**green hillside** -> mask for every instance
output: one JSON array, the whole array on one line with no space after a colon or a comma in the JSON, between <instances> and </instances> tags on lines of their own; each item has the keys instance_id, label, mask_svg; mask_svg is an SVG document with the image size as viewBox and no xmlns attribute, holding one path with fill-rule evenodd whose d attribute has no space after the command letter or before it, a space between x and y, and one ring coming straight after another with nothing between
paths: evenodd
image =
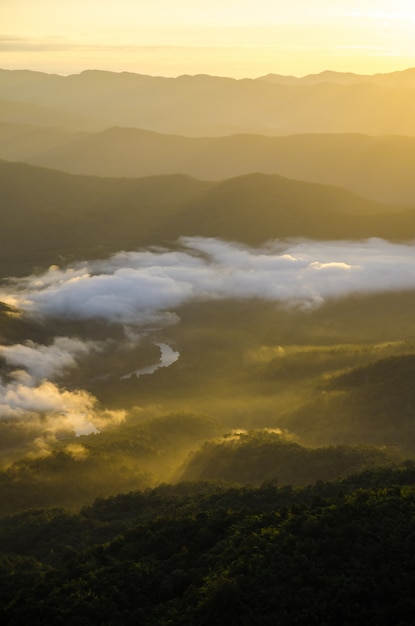
<instances>
[{"instance_id":1,"label":"green hillside","mask_svg":"<svg viewBox=\"0 0 415 626\"><path fill-rule=\"evenodd\" d=\"M201 483L166 486L144 493L131 493L106 500L102 498L76 516L61 510L37 510L1 520L0 563L1 597L0 618L7 624L29 623L38 626L48 623L116 624L235 625L321 625L334 626L372 623L381 626L411 624L415 607L411 591L415 582L414 469L409 465L403 469L366 472L337 483L320 483L304 489L280 488L270 484L257 488L226 488L222 485Z\"/></svg>"}]
</instances>

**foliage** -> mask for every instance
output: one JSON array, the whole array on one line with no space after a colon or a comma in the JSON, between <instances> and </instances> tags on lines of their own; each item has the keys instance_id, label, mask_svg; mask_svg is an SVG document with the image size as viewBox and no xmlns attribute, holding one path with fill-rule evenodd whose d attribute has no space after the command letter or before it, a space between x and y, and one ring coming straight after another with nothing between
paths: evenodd
<instances>
[{"instance_id":1,"label":"foliage","mask_svg":"<svg viewBox=\"0 0 415 626\"><path fill-rule=\"evenodd\" d=\"M415 371L415 357L412 353L378 360L365 366L358 366L345 373L333 377L321 387L320 391L312 401L295 411L290 417L289 422L294 431L303 434L307 419L313 419L316 432L320 434L319 441L332 442L347 442L352 444L363 441L377 445L385 445L398 446L405 455L413 455L415 448L415 393L413 383L413 378ZM312 442L314 436L309 430L307 435Z\"/></svg>"},{"instance_id":2,"label":"foliage","mask_svg":"<svg viewBox=\"0 0 415 626\"><path fill-rule=\"evenodd\" d=\"M217 434L218 423L210 417L181 413L135 421L133 417L117 427L104 430L100 433L64 439L39 457L26 456L0 471L0 486L2 497L0 504L0 514L11 513L34 507L61 506L75 510L98 496L114 494L120 491L125 491L153 486L162 480L166 480L172 475L178 462L194 447Z\"/></svg>"},{"instance_id":3,"label":"foliage","mask_svg":"<svg viewBox=\"0 0 415 626\"><path fill-rule=\"evenodd\" d=\"M181 476L182 480L222 479L239 483L258 485L267 480L277 480L279 484L304 485L320 480L331 480L369 467L390 465L399 462L399 457L394 450L379 449L373 446L334 446L319 448L308 448L286 437L281 433L264 429L259 431L237 432L219 441L207 442L185 463Z\"/></svg>"},{"instance_id":4,"label":"foliage","mask_svg":"<svg viewBox=\"0 0 415 626\"><path fill-rule=\"evenodd\" d=\"M266 484L259 488L226 488L216 483L168 486L145 493L133 493L97 501L78 515L69 515L60 510L31 512L1 521L2 553L0 576L2 586L1 619L6 624L178 624L304 625L374 623L384 626L410 624L415 609L412 590L415 579L415 471L412 463L398 470L386 469L354 475L345 480L297 489ZM22 531L29 539L21 542Z\"/></svg>"}]
</instances>

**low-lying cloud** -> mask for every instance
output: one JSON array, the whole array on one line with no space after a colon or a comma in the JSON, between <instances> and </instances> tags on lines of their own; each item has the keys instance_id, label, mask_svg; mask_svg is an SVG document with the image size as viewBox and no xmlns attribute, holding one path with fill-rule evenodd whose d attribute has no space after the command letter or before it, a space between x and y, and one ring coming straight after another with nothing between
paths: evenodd
<instances>
[{"instance_id":1,"label":"low-lying cloud","mask_svg":"<svg viewBox=\"0 0 415 626\"><path fill-rule=\"evenodd\" d=\"M180 240L184 248L180 251L154 250L119 253L106 260L79 264L69 268L52 267L44 275L15 280L0 291L0 299L28 315L72 319L97 319L137 326L169 313L187 301L230 298L257 298L314 307L328 299L346 296L353 293L368 293L415 288L415 246L392 243L377 239L360 242L326 242L306 241L272 242L258 250L214 239L194 237Z\"/></svg>"},{"instance_id":2,"label":"low-lying cloud","mask_svg":"<svg viewBox=\"0 0 415 626\"><path fill-rule=\"evenodd\" d=\"M258 298L307 308L320 305L329 299L344 297L356 293L372 293L415 288L415 244L397 244L377 239L357 242L273 241L260 248L252 248L211 238L181 238L176 250L156 249L119 253L105 260L78 263L66 268L52 267L45 273L7 281L0 290L0 300L13 307L18 314L45 323L51 319L101 321L125 325L126 339L139 338L142 328L150 324L152 328L174 322L177 318L176 309L189 302L231 298ZM96 399L85 391L64 389L56 382L69 370L74 368L92 351L101 349L101 344L69 337L56 337L50 345L39 345L30 341L20 344L0 346L0 356L6 365L7 375L0 385L0 419L22 419L30 421L41 414L49 426L70 427L78 433L94 430L106 422L123 419L123 414L99 411Z\"/></svg>"},{"instance_id":3,"label":"low-lying cloud","mask_svg":"<svg viewBox=\"0 0 415 626\"><path fill-rule=\"evenodd\" d=\"M87 355L92 349L97 350L101 347L98 342L85 342L77 338L57 337L51 345L40 345L30 340L22 344L17 344L6 346L0 346L0 356L2 356L9 367L16 368L23 367L28 374L30 374L32 381L39 383L45 379L49 379L53 380L61 376L66 371L77 367L78 361Z\"/></svg>"},{"instance_id":4,"label":"low-lying cloud","mask_svg":"<svg viewBox=\"0 0 415 626\"><path fill-rule=\"evenodd\" d=\"M25 370L14 370L9 381L0 383L0 416L6 420L13 419L28 423L41 418L43 422L43 430L49 434L56 431L73 432L79 435L97 431L108 423L121 422L125 416L124 411L103 411L98 408L96 398L84 390L73 390L62 389L52 382L45 380L38 384L33 379Z\"/></svg>"}]
</instances>

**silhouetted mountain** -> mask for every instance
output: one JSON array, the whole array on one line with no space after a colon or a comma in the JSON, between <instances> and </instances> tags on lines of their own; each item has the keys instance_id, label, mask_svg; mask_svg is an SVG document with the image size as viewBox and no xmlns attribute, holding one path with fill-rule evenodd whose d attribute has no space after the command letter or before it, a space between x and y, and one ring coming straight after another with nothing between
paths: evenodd
<instances>
[{"instance_id":1,"label":"silhouetted mountain","mask_svg":"<svg viewBox=\"0 0 415 626\"><path fill-rule=\"evenodd\" d=\"M58 259L100 256L122 249L131 249L139 246L173 241L183 235L202 235L234 240L256 245L274 238L287 237L303 237L333 239L377 237L407 240L415 235L415 211L387 212L387 206L359 198L341 189L286 179L282 177L259 174L243 176L217 183L200 181L180 175L151 177L139 179L109 179L72 175L27 165L2 161L0 165L0 200L2 207L2 226L0 238L3 273L18 271L15 262L35 264L56 263Z\"/></svg>"},{"instance_id":2,"label":"silhouetted mountain","mask_svg":"<svg viewBox=\"0 0 415 626\"><path fill-rule=\"evenodd\" d=\"M143 130L123 128L111 128L96 134L70 133L62 129L0 124L0 159L17 160L78 174L132 177L181 173L203 179L216 180L257 172L285 175L291 178L341 186L361 195L385 202L404 205L415 205L415 137L391 136L374 137L356 134L293 135L284 137L269 137L245 134L218 138L197 138L161 134Z\"/></svg>"},{"instance_id":3,"label":"silhouetted mountain","mask_svg":"<svg viewBox=\"0 0 415 626\"><path fill-rule=\"evenodd\" d=\"M194 199L189 207L182 212L168 228L171 233L176 226L178 234L212 236L256 245L275 238L294 237L306 237L320 239L332 239L357 238L373 236L392 237L397 235L406 238L411 227L415 235L415 210L401 214L379 215L387 210L386 206L361 199L341 189L287 179L283 177L261 174L252 174L226 180L215 184L202 195Z\"/></svg>"},{"instance_id":4,"label":"silhouetted mountain","mask_svg":"<svg viewBox=\"0 0 415 626\"><path fill-rule=\"evenodd\" d=\"M169 214L173 214L193 197L209 187L210 183L195 180L181 175L135 179L108 179L72 175L27 165L0 161L0 203L2 207L2 228L0 234L1 259L3 275L21 271L26 272L35 265L55 263L60 259L89 258L105 255L123 248L134 248L142 244L147 245L159 240L159 232L163 233L163 225Z\"/></svg>"},{"instance_id":5,"label":"silhouetted mountain","mask_svg":"<svg viewBox=\"0 0 415 626\"><path fill-rule=\"evenodd\" d=\"M273 80L243 79L239 80L202 75L171 78L144 76L136 74L89 71L70 76L49 75L36 72L0 70L0 97L16 103L22 102L62 111L62 117L72 118L71 125L78 118L78 128L94 130L116 125L139 127L156 131L180 133L190 135L220 135L243 132L251 132L275 135L295 133L360 132L372 134L415 134L415 120L412 113L415 90L412 70L396 75L383 75L373 78L365 76L360 80L346 82L332 79L330 74L282 84ZM14 122L39 123L38 117L20 119L16 114Z\"/></svg>"},{"instance_id":6,"label":"silhouetted mountain","mask_svg":"<svg viewBox=\"0 0 415 626\"><path fill-rule=\"evenodd\" d=\"M353 84L364 83L393 86L415 86L415 68L410 68L405 70L388 73L379 73L372 75L367 74L363 75L350 72L339 72L327 70L316 74L311 74L300 77L280 75L272 73L260 77L256 80L263 80L274 83L283 84L305 84L309 85L322 83L339 84L348 85Z\"/></svg>"}]
</instances>

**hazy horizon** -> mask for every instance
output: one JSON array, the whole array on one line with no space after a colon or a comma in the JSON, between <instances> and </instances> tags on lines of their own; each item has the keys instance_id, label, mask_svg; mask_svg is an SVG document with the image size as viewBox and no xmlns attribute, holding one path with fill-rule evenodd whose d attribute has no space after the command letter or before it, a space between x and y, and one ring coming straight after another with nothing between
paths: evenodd
<instances>
[{"instance_id":1,"label":"hazy horizon","mask_svg":"<svg viewBox=\"0 0 415 626\"><path fill-rule=\"evenodd\" d=\"M148 75L175 76L186 74L207 74L239 78L260 76L269 73L302 76L327 70L371 74L402 70L415 65L415 54L412 46L415 11L409 2L340 1L334 5L326 0L311 4L301 0L283 6L264 0L257 2L214 1L201 6L182 0L173 5L166 0L143 1L138 4L130 0L122 0L118 3L74 0L57 3L45 0L34 3L27 0L3 0L0 15L2 22L0 34L0 66L9 69L29 69L64 75L78 73L86 69L99 69L111 71L129 71Z\"/></svg>"},{"instance_id":2,"label":"hazy horizon","mask_svg":"<svg viewBox=\"0 0 415 626\"><path fill-rule=\"evenodd\" d=\"M202 76L221 79L233 79L237 81L254 80L274 75L283 78L300 80L310 77L328 74L341 74L359 77L358 76L372 78L392 74L404 73L415 69L415 56L412 65L405 66L388 69L384 71L376 70L364 72L357 69L354 70L346 68L342 69L334 69L329 66L300 74L300 73L295 74L282 71L272 71L259 75L242 75L238 76L227 74L212 73L201 71L187 72L173 74L165 73L152 73L129 69L109 69L105 67L97 67L93 66L76 69L73 71L57 71L32 68L28 65L19 67L6 67L0 64L0 70L14 72L25 71L53 76L58 76L64 78L74 77L91 72L100 72L110 74L131 74L139 76L147 76L152 78L171 79L187 77L197 78L198 76Z\"/></svg>"}]
</instances>

